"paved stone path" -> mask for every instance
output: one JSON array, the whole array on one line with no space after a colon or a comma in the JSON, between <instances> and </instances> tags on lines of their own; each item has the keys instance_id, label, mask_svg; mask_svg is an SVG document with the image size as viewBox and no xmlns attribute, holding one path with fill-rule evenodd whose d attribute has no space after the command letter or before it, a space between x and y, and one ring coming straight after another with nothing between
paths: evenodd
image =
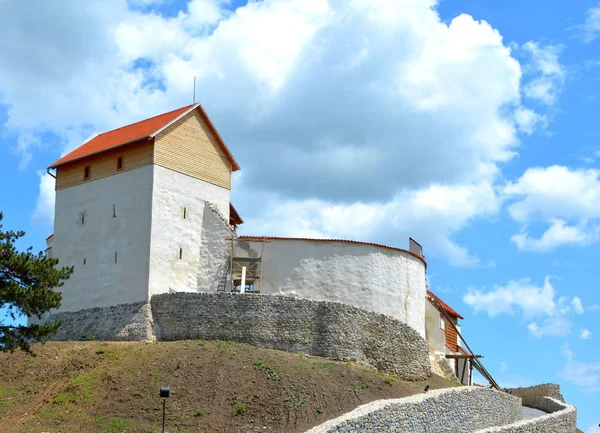
<instances>
[{"instance_id":1,"label":"paved stone path","mask_svg":"<svg viewBox=\"0 0 600 433\"><path fill-rule=\"evenodd\" d=\"M522 406L523 418L525 420L536 418L547 414L547 413L541 410L525 406Z\"/></svg>"}]
</instances>

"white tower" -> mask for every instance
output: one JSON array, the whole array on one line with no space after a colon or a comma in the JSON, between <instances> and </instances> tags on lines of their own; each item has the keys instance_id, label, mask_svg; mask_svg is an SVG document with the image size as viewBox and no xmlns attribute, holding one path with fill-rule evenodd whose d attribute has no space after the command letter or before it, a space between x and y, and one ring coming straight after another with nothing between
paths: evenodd
<instances>
[{"instance_id":1,"label":"white tower","mask_svg":"<svg viewBox=\"0 0 600 433\"><path fill-rule=\"evenodd\" d=\"M48 241L48 255L60 258L60 266L75 266L75 271L60 290L63 294L62 308L52 313L148 301L153 294L175 291L195 290L197 283L204 207L206 202L214 204L227 221L230 216L231 173L240 168L201 106L195 104L98 135L48 167L56 170L55 231Z\"/></svg>"}]
</instances>

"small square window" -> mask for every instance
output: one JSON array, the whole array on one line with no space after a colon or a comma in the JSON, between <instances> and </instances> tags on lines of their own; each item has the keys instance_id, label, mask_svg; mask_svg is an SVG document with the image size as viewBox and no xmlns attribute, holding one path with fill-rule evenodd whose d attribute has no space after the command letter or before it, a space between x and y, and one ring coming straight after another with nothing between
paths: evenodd
<instances>
[{"instance_id":1,"label":"small square window","mask_svg":"<svg viewBox=\"0 0 600 433\"><path fill-rule=\"evenodd\" d=\"M121 155L117 160L117 171L119 171L123 169L123 158Z\"/></svg>"},{"instance_id":2,"label":"small square window","mask_svg":"<svg viewBox=\"0 0 600 433\"><path fill-rule=\"evenodd\" d=\"M84 171L84 180L88 180L90 179L91 171L91 166L85 166Z\"/></svg>"}]
</instances>

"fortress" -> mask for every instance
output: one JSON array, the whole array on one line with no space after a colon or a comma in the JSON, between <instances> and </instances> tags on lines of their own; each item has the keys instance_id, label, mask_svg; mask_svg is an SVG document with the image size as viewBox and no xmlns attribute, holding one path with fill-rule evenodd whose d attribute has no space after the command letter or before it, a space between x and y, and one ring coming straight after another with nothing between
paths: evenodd
<instances>
[{"instance_id":1,"label":"fortress","mask_svg":"<svg viewBox=\"0 0 600 433\"><path fill-rule=\"evenodd\" d=\"M407 324L425 338L426 264L417 243L412 243L414 251L355 241L254 237L237 237L236 227L243 222L230 202L231 174L240 167L200 105L195 104L99 135L51 165L56 171L55 231L47 240L47 254L75 267L72 277L60 289L63 294L62 308L52 314L150 301L153 296L166 293L197 292L209 293L241 291L242 275L245 280L243 292L281 295L321 301L334 301L391 316Z\"/></svg>"},{"instance_id":2,"label":"fortress","mask_svg":"<svg viewBox=\"0 0 600 433\"><path fill-rule=\"evenodd\" d=\"M463 317L429 291L426 282L426 263L420 245L410 238L408 250L378 244L344 240L305 239L237 235L237 227L244 222L230 201L232 172L241 169L200 104L194 104L96 136L48 167L48 173L56 178L56 194L54 234L47 238L47 256L60 258L60 266L74 266L75 271L60 289L64 297L60 308L45 315L41 321L58 320L64 322L55 339L148 340L207 339L237 340L264 347L340 359L357 359L407 380L427 379L433 370L470 385L473 379L467 365L474 357L460 345L458 320ZM557 422L574 425L574 407L545 402L558 413ZM517 399L511 403L516 409L502 418L502 425L519 419Z\"/></svg>"}]
</instances>

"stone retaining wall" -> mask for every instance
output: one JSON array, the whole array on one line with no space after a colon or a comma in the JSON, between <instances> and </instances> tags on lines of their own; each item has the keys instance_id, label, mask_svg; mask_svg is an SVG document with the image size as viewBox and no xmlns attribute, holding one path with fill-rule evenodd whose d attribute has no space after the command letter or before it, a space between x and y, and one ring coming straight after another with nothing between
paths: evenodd
<instances>
[{"instance_id":1,"label":"stone retaining wall","mask_svg":"<svg viewBox=\"0 0 600 433\"><path fill-rule=\"evenodd\" d=\"M494 428L478 430L476 433L546 433L550 432L555 433L577 433L576 420L576 408L557 399L549 397L539 397L534 406L549 413L546 415L533 419L520 421L512 424Z\"/></svg>"},{"instance_id":2,"label":"stone retaining wall","mask_svg":"<svg viewBox=\"0 0 600 433\"><path fill-rule=\"evenodd\" d=\"M75 312L65 312L52 315L46 320L51 321L61 321L62 325L58 332L53 339L58 341L75 340L85 340L92 339L96 340L127 341L136 341L153 339L152 318L149 304L141 302L132 304L123 304L109 307L86 309Z\"/></svg>"},{"instance_id":3,"label":"stone retaining wall","mask_svg":"<svg viewBox=\"0 0 600 433\"><path fill-rule=\"evenodd\" d=\"M513 388L506 388L505 391L522 399L522 404L526 406L537 407L536 405L540 397L551 397L563 402L564 402L564 399L560 392L560 388L558 384L547 383L529 387Z\"/></svg>"},{"instance_id":4,"label":"stone retaining wall","mask_svg":"<svg viewBox=\"0 0 600 433\"><path fill-rule=\"evenodd\" d=\"M152 296L151 302L156 338L162 341L189 339L230 340L249 343L257 346L336 359L353 359L366 361L378 370L393 373L406 380L421 380L430 376L430 367L427 344L417 331L392 317L339 303L301 299L285 296L249 294L245 295L226 293L177 293Z\"/></svg>"},{"instance_id":5,"label":"stone retaining wall","mask_svg":"<svg viewBox=\"0 0 600 433\"><path fill-rule=\"evenodd\" d=\"M520 399L499 391L478 387L461 387L434 391L401 399L375 401L362 406L342 416L327 422L308 431L307 433L409 432L413 433L440 432L472 432L478 429L512 423L522 418Z\"/></svg>"}]
</instances>

